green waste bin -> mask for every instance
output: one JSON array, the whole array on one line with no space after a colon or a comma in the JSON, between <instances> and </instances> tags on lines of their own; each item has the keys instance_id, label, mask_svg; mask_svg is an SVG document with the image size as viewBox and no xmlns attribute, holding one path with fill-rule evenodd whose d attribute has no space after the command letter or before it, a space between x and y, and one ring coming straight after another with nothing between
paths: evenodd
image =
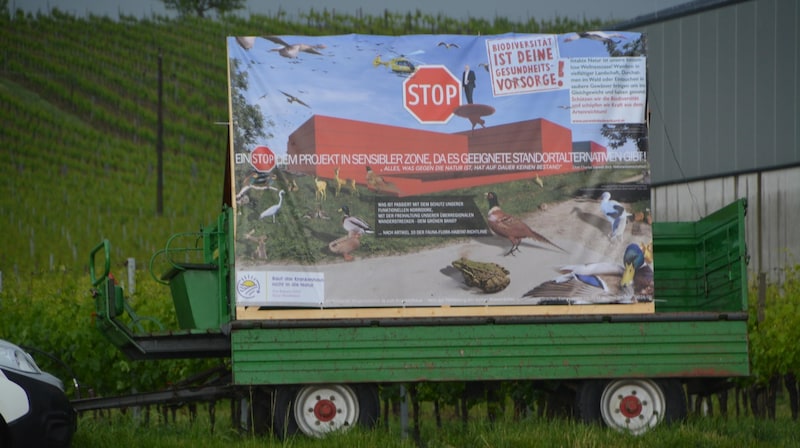
<instances>
[{"instance_id":1,"label":"green waste bin","mask_svg":"<svg viewBox=\"0 0 800 448\"><path fill-rule=\"evenodd\" d=\"M178 322L181 329L195 329L199 330L218 329L222 323L221 319L218 293L219 289L218 266L210 264L192 264L190 265L178 265L174 267L163 276L162 280L169 282Z\"/></svg>"}]
</instances>

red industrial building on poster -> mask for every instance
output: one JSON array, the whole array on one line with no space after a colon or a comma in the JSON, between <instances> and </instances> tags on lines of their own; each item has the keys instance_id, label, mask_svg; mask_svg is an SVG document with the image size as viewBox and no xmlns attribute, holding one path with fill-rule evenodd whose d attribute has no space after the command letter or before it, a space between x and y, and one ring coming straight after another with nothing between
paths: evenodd
<instances>
[{"instance_id":1,"label":"red industrial building on poster","mask_svg":"<svg viewBox=\"0 0 800 448\"><path fill-rule=\"evenodd\" d=\"M573 163L534 163L533 160L564 160L563 155L605 153L607 148L594 142L572 142L572 130L542 118L470 130L452 134L371 123L333 117L314 115L290 135L287 145L287 153L291 162L286 166L289 171L332 179L338 167L340 179L352 179L366 186L366 166L395 186L395 193L400 196L420 195L471 187L571 172L592 168L605 158L576 157ZM501 154L515 158L515 163L500 165L480 162ZM320 161L314 164L297 162L312 159ZM413 165L421 159L429 163ZM347 160L343 162L341 154L347 154Z\"/></svg>"}]
</instances>

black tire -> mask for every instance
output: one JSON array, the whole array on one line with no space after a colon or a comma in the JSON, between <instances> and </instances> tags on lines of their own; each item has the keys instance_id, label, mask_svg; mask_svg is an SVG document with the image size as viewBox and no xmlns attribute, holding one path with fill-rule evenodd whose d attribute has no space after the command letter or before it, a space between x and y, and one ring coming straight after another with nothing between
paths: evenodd
<instances>
[{"instance_id":1,"label":"black tire","mask_svg":"<svg viewBox=\"0 0 800 448\"><path fill-rule=\"evenodd\" d=\"M377 385L371 384L362 384L355 386L355 391L357 395L360 412L358 420L358 425L364 428L371 428L375 427L380 417L380 399Z\"/></svg>"},{"instance_id":2,"label":"black tire","mask_svg":"<svg viewBox=\"0 0 800 448\"><path fill-rule=\"evenodd\" d=\"M683 419L686 415L686 397L680 382L676 380L617 379L615 380L590 380L580 383L576 396L576 406L578 418L587 423L600 423L622 432L629 432L637 435L642 434L661 424L669 424Z\"/></svg>"},{"instance_id":3,"label":"black tire","mask_svg":"<svg viewBox=\"0 0 800 448\"><path fill-rule=\"evenodd\" d=\"M669 424L681 422L685 420L687 416L688 408L685 391L680 381L676 380L659 380L658 383L664 392L667 403L666 411L664 418L664 423Z\"/></svg>"},{"instance_id":4,"label":"black tire","mask_svg":"<svg viewBox=\"0 0 800 448\"><path fill-rule=\"evenodd\" d=\"M0 448L12 448L12 442L9 429L3 417L0 415Z\"/></svg>"},{"instance_id":5,"label":"black tire","mask_svg":"<svg viewBox=\"0 0 800 448\"><path fill-rule=\"evenodd\" d=\"M561 383L553 390L546 391L546 397L545 406L546 404L545 415L549 418L572 418L575 414L576 392L565 384Z\"/></svg>"},{"instance_id":6,"label":"black tire","mask_svg":"<svg viewBox=\"0 0 800 448\"><path fill-rule=\"evenodd\" d=\"M600 398L607 381L595 380L588 380L580 383L576 393L575 400L576 417L585 423L594 424L602 423L602 418L600 410Z\"/></svg>"},{"instance_id":7,"label":"black tire","mask_svg":"<svg viewBox=\"0 0 800 448\"><path fill-rule=\"evenodd\" d=\"M294 416L294 403L297 395L298 387L277 387L273 393L272 406L271 431L275 437L282 441L298 433L299 429Z\"/></svg>"},{"instance_id":8,"label":"black tire","mask_svg":"<svg viewBox=\"0 0 800 448\"><path fill-rule=\"evenodd\" d=\"M250 401L250 413L247 417L249 423L248 427L252 430L254 434L261 436L265 435L271 428L272 398L270 392L261 387L257 387L251 390Z\"/></svg>"},{"instance_id":9,"label":"black tire","mask_svg":"<svg viewBox=\"0 0 800 448\"><path fill-rule=\"evenodd\" d=\"M10 441L8 438L7 431L5 427L1 416L0 418L0 448L7 448L11 446Z\"/></svg>"}]
</instances>

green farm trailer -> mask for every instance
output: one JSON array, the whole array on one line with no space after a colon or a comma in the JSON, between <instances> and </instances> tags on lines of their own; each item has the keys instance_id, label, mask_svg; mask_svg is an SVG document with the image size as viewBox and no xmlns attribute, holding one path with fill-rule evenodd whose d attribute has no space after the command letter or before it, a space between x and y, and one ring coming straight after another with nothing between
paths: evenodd
<instances>
[{"instance_id":1,"label":"green farm trailer","mask_svg":"<svg viewBox=\"0 0 800 448\"><path fill-rule=\"evenodd\" d=\"M353 425L373 425L379 416L378 389L385 385L424 382L479 382L524 381L548 391L569 392L556 396L586 421L600 421L618 429L640 434L663 422L681 419L687 412L685 384L713 391L731 379L749 375L745 227L746 202L740 199L696 222L653 222L653 248L657 261L653 312L618 313L612 304L596 313L569 313L573 307L561 305L544 314L508 313L489 308L482 314L451 315L448 306L422 314L324 314L312 309L285 316L262 309L252 315L234 302L234 212L225 205L216 222L197 233L177 235L154 257L169 260L166 271L154 273L170 290L180 328L156 333L137 332L139 317L111 273L110 243L104 240L90 252L91 280L95 297L98 329L131 359L230 358L232 375L224 390L258 390L252 406L269 410L260 415L280 437L297 431L314 436ZM187 252L196 255L197 262L184 262ZM197 244L180 245L186 239Z\"/></svg>"},{"instance_id":2,"label":"green farm trailer","mask_svg":"<svg viewBox=\"0 0 800 448\"><path fill-rule=\"evenodd\" d=\"M254 423L283 436L296 432L316 436L357 425L372 426L378 419L380 388L391 385L456 382L492 388L504 382L521 382L550 395L548 404L635 435L686 416L687 390L717 391L733 378L749 376L745 201L738 200L695 222L652 222L647 117L646 36L636 32L451 36L228 36L229 84L228 153L221 212L215 222L197 232L175 235L150 259L149 272L170 291L178 327L147 333L111 272L110 243L104 240L90 252L90 269L99 329L131 359L229 358L231 374L198 395L231 394L249 397ZM397 67L387 62L391 52L422 54L420 62ZM136 404L164 399L164 394L133 398ZM195 391L183 389L179 398L186 399Z\"/></svg>"}]
</instances>

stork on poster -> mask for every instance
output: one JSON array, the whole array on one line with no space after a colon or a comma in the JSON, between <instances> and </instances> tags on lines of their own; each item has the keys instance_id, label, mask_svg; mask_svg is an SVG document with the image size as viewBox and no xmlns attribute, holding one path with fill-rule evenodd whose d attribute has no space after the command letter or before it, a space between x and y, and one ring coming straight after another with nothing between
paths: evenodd
<instances>
[{"instance_id":1,"label":"stork on poster","mask_svg":"<svg viewBox=\"0 0 800 448\"><path fill-rule=\"evenodd\" d=\"M236 304L241 307L318 309L560 305L652 302L654 294L646 106L647 80L644 35L631 32L583 32L563 34L509 34L490 36L438 35L377 36L371 35L228 37L230 116L235 217Z\"/></svg>"}]
</instances>

